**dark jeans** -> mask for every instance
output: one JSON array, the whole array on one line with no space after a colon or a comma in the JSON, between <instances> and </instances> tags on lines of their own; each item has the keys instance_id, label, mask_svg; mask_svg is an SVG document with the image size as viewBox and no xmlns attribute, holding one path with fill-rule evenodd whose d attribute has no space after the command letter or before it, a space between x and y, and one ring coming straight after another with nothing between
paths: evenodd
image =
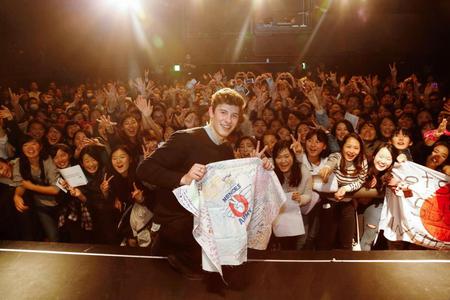
<instances>
[{"instance_id":1,"label":"dark jeans","mask_svg":"<svg viewBox=\"0 0 450 300\"><path fill-rule=\"evenodd\" d=\"M19 230L19 239L26 241L38 241L42 239L42 230L41 225L33 208L31 207L23 212L17 212L17 218Z\"/></svg>"},{"instance_id":2,"label":"dark jeans","mask_svg":"<svg viewBox=\"0 0 450 300\"><path fill-rule=\"evenodd\" d=\"M186 264L195 269L201 269L201 247L195 240L192 234L193 224L193 218L190 214L185 216L181 216L169 223L162 224L158 233L156 240L152 246L152 253L155 255L175 255Z\"/></svg>"},{"instance_id":3,"label":"dark jeans","mask_svg":"<svg viewBox=\"0 0 450 300\"><path fill-rule=\"evenodd\" d=\"M57 219L59 210L57 206L42 206L36 205L36 213L44 231L45 235L49 242L59 242L57 223Z\"/></svg>"},{"instance_id":4,"label":"dark jeans","mask_svg":"<svg viewBox=\"0 0 450 300\"><path fill-rule=\"evenodd\" d=\"M331 250L335 248L347 250L352 250L352 242L355 232L355 210L351 202L343 202L325 201L320 208L320 226L319 233L318 250ZM326 208L327 207L326 203L329 203L330 207Z\"/></svg>"},{"instance_id":5,"label":"dark jeans","mask_svg":"<svg viewBox=\"0 0 450 300\"><path fill-rule=\"evenodd\" d=\"M298 250L297 244L300 237L300 236L277 237L276 237L272 235L268 248L272 250Z\"/></svg>"}]
</instances>

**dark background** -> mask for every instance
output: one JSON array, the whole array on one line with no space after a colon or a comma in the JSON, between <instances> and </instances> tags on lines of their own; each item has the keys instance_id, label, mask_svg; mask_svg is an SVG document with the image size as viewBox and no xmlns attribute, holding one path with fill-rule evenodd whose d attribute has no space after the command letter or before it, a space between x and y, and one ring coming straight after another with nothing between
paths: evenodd
<instances>
[{"instance_id":1,"label":"dark background","mask_svg":"<svg viewBox=\"0 0 450 300\"><path fill-rule=\"evenodd\" d=\"M225 65L236 69L257 67L250 63L270 61L269 67L279 64L285 67L305 62L311 67L322 61L327 67L344 72L353 72L365 74L373 71L385 76L389 71L387 64L396 60L401 75L407 75L414 70L423 76L431 72L442 79L447 78L449 73L450 1L398 0L259 0L263 5L258 6L250 0L141 0L145 18L137 21L138 26L134 26L130 14L118 12L104 0L44 0L40 1L24 0L2 2L0 10L0 83L14 85L32 80L45 81L55 79L59 82L101 77L108 78L135 76L147 66L165 65L168 69L173 64L183 62L185 53L190 53L194 63L200 66ZM259 30L257 25L270 17L294 14L304 12L308 15L307 26L290 32Z\"/></svg>"}]
</instances>

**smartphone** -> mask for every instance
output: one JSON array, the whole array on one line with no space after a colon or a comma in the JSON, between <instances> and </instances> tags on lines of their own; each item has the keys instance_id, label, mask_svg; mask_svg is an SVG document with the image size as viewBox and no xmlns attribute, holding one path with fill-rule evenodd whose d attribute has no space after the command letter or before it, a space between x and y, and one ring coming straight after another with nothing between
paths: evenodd
<instances>
[{"instance_id":1,"label":"smartphone","mask_svg":"<svg viewBox=\"0 0 450 300\"><path fill-rule=\"evenodd\" d=\"M267 77L269 78L266 78L266 82L268 83L269 87L269 89L273 89L274 83L273 79L271 77Z\"/></svg>"},{"instance_id":2,"label":"smartphone","mask_svg":"<svg viewBox=\"0 0 450 300\"><path fill-rule=\"evenodd\" d=\"M436 82L432 82L431 85L432 88L434 89L438 89L438 83Z\"/></svg>"},{"instance_id":3,"label":"smartphone","mask_svg":"<svg viewBox=\"0 0 450 300\"><path fill-rule=\"evenodd\" d=\"M252 78L248 79L246 79L245 82L247 84L254 84L254 79Z\"/></svg>"}]
</instances>

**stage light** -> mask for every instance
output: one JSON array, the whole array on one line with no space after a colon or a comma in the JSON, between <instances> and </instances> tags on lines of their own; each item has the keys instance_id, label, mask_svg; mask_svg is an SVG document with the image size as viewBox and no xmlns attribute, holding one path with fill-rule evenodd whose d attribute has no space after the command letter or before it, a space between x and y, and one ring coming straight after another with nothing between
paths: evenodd
<instances>
[{"instance_id":1,"label":"stage light","mask_svg":"<svg viewBox=\"0 0 450 300\"><path fill-rule=\"evenodd\" d=\"M177 64L178 65L174 65L173 68L173 70L176 72L180 72L181 70L181 66Z\"/></svg>"},{"instance_id":2,"label":"stage light","mask_svg":"<svg viewBox=\"0 0 450 300\"><path fill-rule=\"evenodd\" d=\"M142 12L141 7L139 0L105 0L110 6L114 7L118 10L123 12L132 11L139 14Z\"/></svg>"},{"instance_id":3,"label":"stage light","mask_svg":"<svg viewBox=\"0 0 450 300\"><path fill-rule=\"evenodd\" d=\"M114 7L119 10L128 10L130 6L132 0L107 0L108 4Z\"/></svg>"},{"instance_id":4,"label":"stage light","mask_svg":"<svg viewBox=\"0 0 450 300\"><path fill-rule=\"evenodd\" d=\"M253 6L256 7L261 7L263 3L264 0L253 0Z\"/></svg>"}]
</instances>

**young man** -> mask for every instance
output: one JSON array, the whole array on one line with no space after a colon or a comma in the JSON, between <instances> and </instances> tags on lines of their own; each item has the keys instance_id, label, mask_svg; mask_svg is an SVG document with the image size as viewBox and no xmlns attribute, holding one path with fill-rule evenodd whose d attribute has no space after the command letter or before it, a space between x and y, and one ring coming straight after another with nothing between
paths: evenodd
<instances>
[{"instance_id":1,"label":"young man","mask_svg":"<svg viewBox=\"0 0 450 300\"><path fill-rule=\"evenodd\" d=\"M194 239L192 234L193 222L193 216L179 204L172 192L173 189L181 185L189 184L193 181L202 179L206 171L205 164L234 158L232 149L226 138L234 131L240 120L245 102L241 95L232 89L225 88L216 92L212 97L212 102L209 110L210 122L207 126L185 130L175 132L166 143L140 164L137 170L137 175L140 180L157 186L155 206L153 210L154 214L154 222L161 225L156 243L153 248L155 254L168 256L169 263L187 278L193 280L202 278L201 265L201 248Z\"/></svg>"}]
</instances>

